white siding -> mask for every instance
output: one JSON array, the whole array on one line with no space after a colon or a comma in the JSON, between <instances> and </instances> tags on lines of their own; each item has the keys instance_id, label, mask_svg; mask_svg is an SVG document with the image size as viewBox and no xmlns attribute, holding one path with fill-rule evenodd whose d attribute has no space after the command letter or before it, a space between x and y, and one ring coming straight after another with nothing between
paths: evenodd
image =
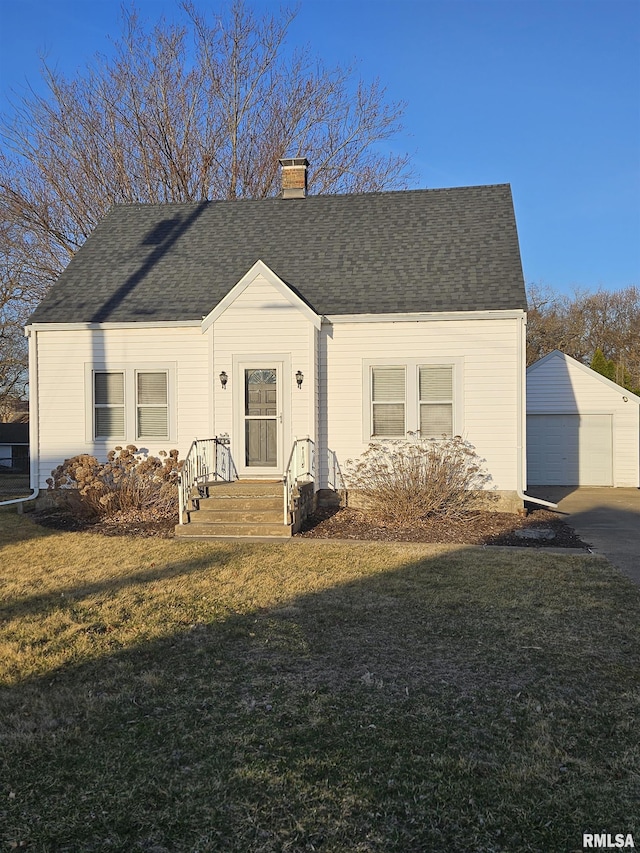
<instances>
[{"instance_id":1,"label":"white siding","mask_svg":"<svg viewBox=\"0 0 640 853\"><path fill-rule=\"evenodd\" d=\"M173 428L171 438L153 442L136 440L135 435L127 435L126 443L134 443L149 449L153 454L176 447L184 457L194 436L205 437L210 435L208 400L209 372L207 342L199 327L137 328L125 328L93 330L77 329L37 329L37 341L39 436L39 486L44 488L52 470L66 458L81 453L91 453L103 458L116 442L90 442L92 412L86 401L90 394L86 379L87 369L110 367L124 367L134 370L140 366L172 366L172 376Z\"/></svg>"},{"instance_id":2,"label":"white siding","mask_svg":"<svg viewBox=\"0 0 640 853\"><path fill-rule=\"evenodd\" d=\"M492 476L491 486L501 490L517 489L518 449L518 402L520 319L435 320L411 322L336 323L323 325L320 340L321 402L320 413L321 445L335 451L341 466L363 453L370 438L365 434L363 364L370 360L407 359L429 362L454 363L461 374L460 396L457 413L463 436L473 444Z\"/></svg>"},{"instance_id":3,"label":"white siding","mask_svg":"<svg viewBox=\"0 0 640 853\"><path fill-rule=\"evenodd\" d=\"M639 455L640 435L640 408L635 398L618 386L612 387L590 371L586 371L573 360L558 353L527 370L527 413L531 415L538 414L579 414L583 415L608 414L612 415L613 485L619 487L637 487L640 483L640 459Z\"/></svg>"},{"instance_id":4,"label":"white siding","mask_svg":"<svg viewBox=\"0 0 640 853\"><path fill-rule=\"evenodd\" d=\"M285 374L283 378L284 415L283 420L284 455L286 463L294 439L308 436L315 440L317 429L317 409L316 328L281 292L262 276L258 276L215 321L208 333L213 336L214 414L215 434L228 433L231 437L232 454L239 454L240 436L236 435L239 419L233 417L233 402L240 399L239 389L233 387L241 381L239 375L234 375L234 366L241 357L286 356ZM230 378L227 389L223 391L217 378L224 369ZM305 375L301 390L297 386L295 376L298 369Z\"/></svg>"},{"instance_id":5,"label":"white siding","mask_svg":"<svg viewBox=\"0 0 640 853\"><path fill-rule=\"evenodd\" d=\"M37 329L38 366L40 483L43 487L53 467L71 455L88 451L103 456L116 442L96 444L90 441L92 411L87 402L87 366L106 369L173 366L172 439L143 445L153 453L176 446L183 457L193 438L230 433L233 453L238 453L238 417L234 422L233 405L241 377L233 374L241 358L280 356L285 366L283 428L285 462L294 438L309 436L317 443L321 489L327 487L327 449L334 452L340 466L365 451L370 437L366 432L363 379L368 361L411 360L415 363L455 363L458 398L456 406L457 430L474 445L491 474L493 488L508 491L517 489L521 319L429 319L415 322L372 321L324 323L319 333L298 305L263 276L259 274L202 334L200 327L73 329ZM224 370L230 379L223 391L218 376ZM294 374L300 369L305 377L299 391ZM127 443L135 443L135 436L128 436Z\"/></svg>"}]
</instances>

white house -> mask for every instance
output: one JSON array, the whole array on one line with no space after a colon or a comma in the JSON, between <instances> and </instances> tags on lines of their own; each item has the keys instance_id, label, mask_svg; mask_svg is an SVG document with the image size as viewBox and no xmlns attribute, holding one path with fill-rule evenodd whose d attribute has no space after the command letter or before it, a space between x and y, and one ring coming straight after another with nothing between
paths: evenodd
<instances>
[{"instance_id":1,"label":"white house","mask_svg":"<svg viewBox=\"0 0 640 853\"><path fill-rule=\"evenodd\" d=\"M521 508L525 477L525 347L526 301L510 186L502 185L335 196L306 196L306 159L282 160L286 188L280 198L189 204L115 206L99 224L29 322L33 487L44 487L52 469L69 456L85 451L104 457L111 447L131 443L154 452L175 447L184 458L195 439L224 438L240 481L292 479L302 468L322 495L335 488L345 459L359 457L373 437L461 435L470 441L485 462L505 508Z\"/></svg>"},{"instance_id":2,"label":"white house","mask_svg":"<svg viewBox=\"0 0 640 853\"><path fill-rule=\"evenodd\" d=\"M528 482L537 485L565 485L635 487L640 486L640 398L634 394L562 352L555 350L527 369Z\"/></svg>"}]
</instances>

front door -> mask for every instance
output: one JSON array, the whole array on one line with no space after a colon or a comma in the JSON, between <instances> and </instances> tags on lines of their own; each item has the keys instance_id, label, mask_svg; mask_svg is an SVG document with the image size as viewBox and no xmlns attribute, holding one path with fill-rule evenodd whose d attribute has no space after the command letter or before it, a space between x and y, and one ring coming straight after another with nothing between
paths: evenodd
<instances>
[{"instance_id":1,"label":"front door","mask_svg":"<svg viewBox=\"0 0 640 853\"><path fill-rule=\"evenodd\" d=\"M275 361L245 362L239 365L240 381L236 398L237 409L243 412L239 432L241 456L240 462L241 472L245 477L261 477L268 476L279 477L282 473L282 424L283 418L282 385L283 363Z\"/></svg>"},{"instance_id":2,"label":"front door","mask_svg":"<svg viewBox=\"0 0 640 853\"><path fill-rule=\"evenodd\" d=\"M279 419L278 394L278 371L275 365L256 368L244 368L244 402L245 464L247 468L278 468L278 423Z\"/></svg>"}]
</instances>

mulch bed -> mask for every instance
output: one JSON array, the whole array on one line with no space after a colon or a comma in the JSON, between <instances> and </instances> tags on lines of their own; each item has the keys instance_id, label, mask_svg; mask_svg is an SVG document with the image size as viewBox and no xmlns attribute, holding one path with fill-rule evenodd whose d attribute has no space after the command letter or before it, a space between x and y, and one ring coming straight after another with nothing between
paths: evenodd
<instances>
[{"instance_id":1,"label":"mulch bed","mask_svg":"<svg viewBox=\"0 0 640 853\"><path fill-rule=\"evenodd\" d=\"M555 513L544 509L530 510L526 516L482 511L473 512L462 519L431 519L428 523L408 528L369 519L363 513L351 508L336 509L320 509L307 520L303 529L297 536L303 538L401 542L414 542L513 546L535 548L577 548L587 550L588 546L576 534L574 530ZM128 513L106 520L98 521L76 517L63 508L48 508L34 513L34 520L42 526L53 529L74 532L88 531L106 536L125 536L170 538L174 536L175 519L166 518L146 518L135 513ZM540 539L519 537L515 531L540 529L553 532L553 538Z\"/></svg>"},{"instance_id":2,"label":"mulch bed","mask_svg":"<svg viewBox=\"0 0 640 853\"><path fill-rule=\"evenodd\" d=\"M33 516L35 522L41 526L51 529L69 532L90 532L108 536L123 536L169 538L174 537L175 519L163 517L159 518L150 518L134 513L123 513L108 519L99 520L76 516L63 507L52 507L36 511Z\"/></svg>"},{"instance_id":3,"label":"mulch bed","mask_svg":"<svg viewBox=\"0 0 640 853\"><path fill-rule=\"evenodd\" d=\"M326 538L404 542L414 542L513 546L538 548L543 547L578 548L587 550L588 546L576 534L574 530L553 512L541 509L530 510L526 516L504 513L481 511L473 512L460 519L432 519L420 526L403 527L369 519L360 511L348 508L320 510L310 517L299 535L306 538ZM515 531L537 529L553 532L553 537L547 539L525 538L517 535Z\"/></svg>"}]
</instances>

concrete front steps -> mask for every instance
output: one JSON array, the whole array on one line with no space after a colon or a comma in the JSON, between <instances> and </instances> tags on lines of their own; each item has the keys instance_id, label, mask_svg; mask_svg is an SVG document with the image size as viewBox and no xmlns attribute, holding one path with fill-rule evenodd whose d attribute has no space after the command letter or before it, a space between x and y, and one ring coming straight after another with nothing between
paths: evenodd
<instances>
[{"instance_id":1,"label":"concrete front steps","mask_svg":"<svg viewBox=\"0 0 640 853\"><path fill-rule=\"evenodd\" d=\"M229 483L212 483L207 486L208 497L193 498L188 523L176 525L175 532L177 538L219 538L236 537L281 539L292 537L292 524L285 525L283 519L283 492L284 486L282 481L256 481L245 480Z\"/></svg>"}]
</instances>

